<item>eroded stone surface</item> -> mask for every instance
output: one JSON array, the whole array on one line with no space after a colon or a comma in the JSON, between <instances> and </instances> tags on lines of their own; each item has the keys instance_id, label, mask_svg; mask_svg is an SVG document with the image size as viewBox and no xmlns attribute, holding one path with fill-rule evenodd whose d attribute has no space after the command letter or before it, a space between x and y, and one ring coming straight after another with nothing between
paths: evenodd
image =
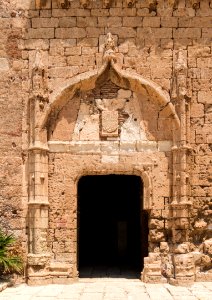
<instances>
[{"instance_id":1,"label":"eroded stone surface","mask_svg":"<svg viewBox=\"0 0 212 300\"><path fill-rule=\"evenodd\" d=\"M78 276L77 256L77 183L80 177L86 175L126 174L140 176L143 182L143 209L148 215L148 254L145 258L141 278L147 282L169 282L176 285L191 284L195 281L212 281L211 258L211 209L212 189L211 144L212 98L211 83L211 28L212 8L211 1L170 1L166 0L152 1L89 1L41 0L13 1L1 0L0 7L0 128L1 133L0 160L1 191L0 198L0 219L1 227L14 233L19 241L17 248L27 263L28 268L26 281L30 284L69 282ZM197 295L187 294L191 299Z\"/></svg>"}]
</instances>

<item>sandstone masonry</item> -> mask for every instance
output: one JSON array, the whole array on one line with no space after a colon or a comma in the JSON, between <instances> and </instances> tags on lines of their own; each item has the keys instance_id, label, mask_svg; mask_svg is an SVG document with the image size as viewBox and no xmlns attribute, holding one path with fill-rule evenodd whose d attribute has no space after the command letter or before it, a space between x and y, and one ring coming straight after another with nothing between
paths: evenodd
<instances>
[{"instance_id":1,"label":"sandstone masonry","mask_svg":"<svg viewBox=\"0 0 212 300\"><path fill-rule=\"evenodd\" d=\"M140 271L142 280L146 282L168 282L174 284L190 284L196 281L212 281L212 234L211 210L212 206L212 53L212 2L208 0L116 0L95 0L37 0L13 1L1 0L0 5L0 172L0 225L6 230L13 232L19 240L20 248L26 264L26 272L23 280L29 284L68 283L78 278L77 183L82 176L91 175L122 174L140 176L143 183L142 210L148 214L148 255L144 259L144 268Z\"/></svg>"}]
</instances>

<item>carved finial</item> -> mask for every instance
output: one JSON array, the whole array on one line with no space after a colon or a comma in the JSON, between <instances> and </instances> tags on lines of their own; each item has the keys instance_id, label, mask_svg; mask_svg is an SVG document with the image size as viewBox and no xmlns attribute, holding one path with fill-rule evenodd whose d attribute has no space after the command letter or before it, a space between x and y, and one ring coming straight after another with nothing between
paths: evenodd
<instances>
[{"instance_id":1,"label":"carved finial","mask_svg":"<svg viewBox=\"0 0 212 300\"><path fill-rule=\"evenodd\" d=\"M113 37L111 33L107 33L107 35L105 41L104 58L103 56L104 61L112 61L110 60L116 61L116 57L114 51L115 53L115 42Z\"/></svg>"},{"instance_id":2,"label":"carved finial","mask_svg":"<svg viewBox=\"0 0 212 300\"><path fill-rule=\"evenodd\" d=\"M107 33L106 39L105 42L105 51L111 50L112 51L116 50L115 49L115 42L113 37L111 33Z\"/></svg>"}]
</instances>

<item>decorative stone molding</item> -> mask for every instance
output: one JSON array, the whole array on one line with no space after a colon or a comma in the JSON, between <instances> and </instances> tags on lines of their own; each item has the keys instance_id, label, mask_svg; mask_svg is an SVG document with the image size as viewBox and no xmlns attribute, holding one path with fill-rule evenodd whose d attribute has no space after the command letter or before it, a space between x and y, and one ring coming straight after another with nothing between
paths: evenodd
<instances>
[{"instance_id":1,"label":"decorative stone molding","mask_svg":"<svg viewBox=\"0 0 212 300\"><path fill-rule=\"evenodd\" d=\"M83 169L75 175L73 179L77 186L77 184L79 179L83 176L93 175L97 175L118 174L135 175L140 177L143 182L143 190L144 188L143 197L143 205L142 209L145 210L151 210L152 208L153 201L154 201L152 171L154 167L153 163L149 161L149 162L137 165L126 165L124 166L118 162L114 165L110 163L105 164L103 169L101 162L100 164L95 166L95 170L91 167L86 169Z\"/></svg>"},{"instance_id":2,"label":"decorative stone molding","mask_svg":"<svg viewBox=\"0 0 212 300\"><path fill-rule=\"evenodd\" d=\"M51 9L51 1L53 0L34 0L35 2L35 8L38 9L47 8ZM164 6L164 1L148 0L148 4L147 4L150 10L150 12L153 11L157 12L157 6L161 5L161 1ZM58 8L65 9L69 9L71 6L71 2L74 0L56 0ZM179 1L180 0L168 0L165 2L165 6L172 8L170 9L176 8L178 7ZM82 8L86 9L92 4L92 0L80 0L80 4ZM200 6L200 0L189 0L191 5L193 9L198 9ZM102 0L102 4L104 8L109 8L112 6L113 0ZM125 0L126 2L127 7L131 8L135 6L136 0ZM143 0L137 0L139 2Z\"/></svg>"},{"instance_id":3,"label":"decorative stone molding","mask_svg":"<svg viewBox=\"0 0 212 300\"><path fill-rule=\"evenodd\" d=\"M105 38L104 52L103 61L107 63L111 61L117 62L115 61L117 61L115 53L115 41L111 33L107 33L106 40Z\"/></svg>"}]
</instances>

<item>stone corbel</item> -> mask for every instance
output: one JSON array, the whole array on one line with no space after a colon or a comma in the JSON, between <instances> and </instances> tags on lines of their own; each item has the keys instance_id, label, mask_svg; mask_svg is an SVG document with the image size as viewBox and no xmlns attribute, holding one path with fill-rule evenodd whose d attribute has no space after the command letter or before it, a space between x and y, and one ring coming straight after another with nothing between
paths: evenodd
<instances>
[{"instance_id":1,"label":"stone corbel","mask_svg":"<svg viewBox=\"0 0 212 300\"><path fill-rule=\"evenodd\" d=\"M148 3L150 12L158 10L157 9L157 4L158 4L157 0L148 0Z\"/></svg>"},{"instance_id":2,"label":"stone corbel","mask_svg":"<svg viewBox=\"0 0 212 300\"><path fill-rule=\"evenodd\" d=\"M104 8L110 8L112 4L112 1L114 0L103 0L103 4Z\"/></svg>"},{"instance_id":3,"label":"stone corbel","mask_svg":"<svg viewBox=\"0 0 212 300\"><path fill-rule=\"evenodd\" d=\"M170 6L173 8L177 6L179 1L180 0L169 0L167 1L169 5Z\"/></svg>"},{"instance_id":4,"label":"stone corbel","mask_svg":"<svg viewBox=\"0 0 212 300\"><path fill-rule=\"evenodd\" d=\"M195 9L199 8L200 5L200 1L202 0L190 0L190 2L193 8Z\"/></svg>"},{"instance_id":5,"label":"stone corbel","mask_svg":"<svg viewBox=\"0 0 212 300\"><path fill-rule=\"evenodd\" d=\"M80 0L80 3L81 7L85 9L89 7L88 6L90 5L90 0Z\"/></svg>"},{"instance_id":6,"label":"stone corbel","mask_svg":"<svg viewBox=\"0 0 212 300\"><path fill-rule=\"evenodd\" d=\"M40 9L41 7L41 1L43 0L35 0L35 7L36 9Z\"/></svg>"},{"instance_id":7,"label":"stone corbel","mask_svg":"<svg viewBox=\"0 0 212 300\"><path fill-rule=\"evenodd\" d=\"M71 1L69 0L57 0L58 9L59 8L66 9L70 8L71 4Z\"/></svg>"},{"instance_id":8,"label":"stone corbel","mask_svg":"<svg viewBox=\"0 0 212 300\"><path fill-rule=\"evenodd\" d=\"M126 0L127 7L131 8L135 6L136 0Z\"/></svg>"},{"instance_id":9,"label":"stone corbel","mask_svg":"<svg viewBox=\"0 0 212 300\"><path fill-rule=\"evenodd\" d=\"M37 9L46 8L51 8L51 0L35 0L35 8ZM48 7L47 6L48 4Z\"/></svg>"}]
</instances>

